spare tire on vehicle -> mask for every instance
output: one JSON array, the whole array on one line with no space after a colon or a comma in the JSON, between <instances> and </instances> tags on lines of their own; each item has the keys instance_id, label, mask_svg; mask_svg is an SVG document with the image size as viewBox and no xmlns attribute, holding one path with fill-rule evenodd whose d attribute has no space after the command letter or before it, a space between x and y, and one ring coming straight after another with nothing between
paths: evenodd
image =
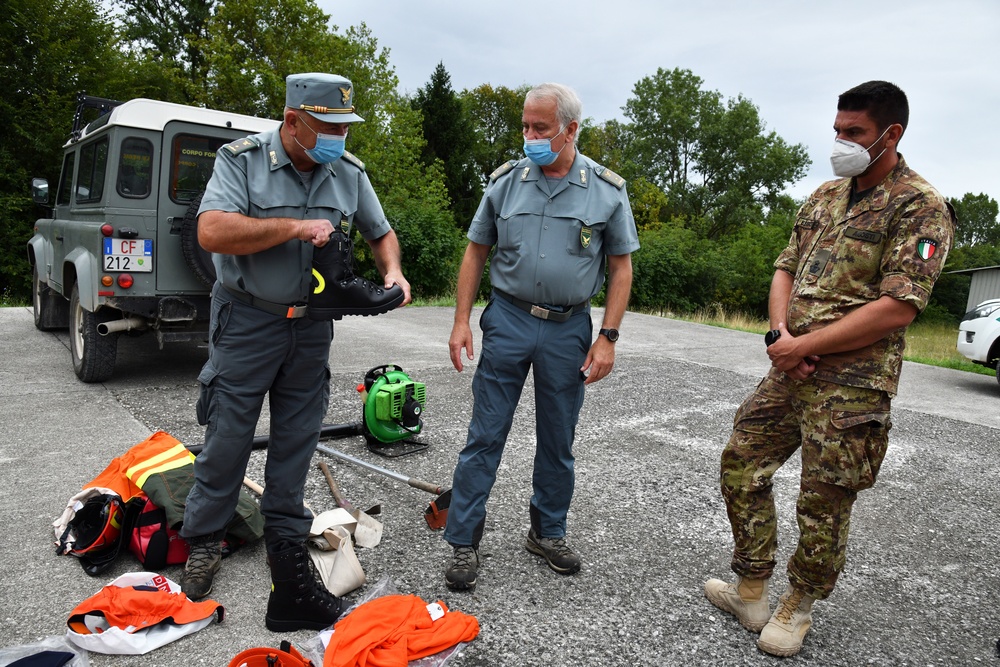
<instances>
[{"instance_id":1,"label":"spare tire on vehicle","mask_svg":"<svg viewBox=\"0 0 1000 667\"><path fill-rule=\"evenodd\" d=\"M204 193L202 192L191 201L184 217L180 232L182 252L186 263L200 281L211 288L217 278L211 252L204 250L198 241L198 235L197 224L199 207Z\"/></svg>"}]
</instances>

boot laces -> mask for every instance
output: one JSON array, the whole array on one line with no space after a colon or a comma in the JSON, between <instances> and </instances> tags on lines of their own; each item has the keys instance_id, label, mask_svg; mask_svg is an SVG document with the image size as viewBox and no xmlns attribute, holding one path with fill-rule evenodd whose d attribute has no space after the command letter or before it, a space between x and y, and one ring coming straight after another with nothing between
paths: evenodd
<instances>
[{"instance_id":1,"label":"boot laces","mask_svg":"<svg viewBox=\"0 0 1000 667\"><path fill-rule=\"evenodd\" d=\"M192 574L203 574L210 571L218 556L218 547L211 542L205 541L203 542L196 542L191 545L186 567L187 571Z\"/></svg>"},{"instance_id":2,"label":"boot laces","mask_svg":"<svg viewBox=\"0 0 1000 667\"><path fill-rule=\"evenodd\" d=\"M803 592L794 588L790 595L781 600L781 607L777 612L776 616L779 621L785 624L790 623L792 617L797 610L803 596Z\"/></svg>"},{"instance_id":3,"label":"boot laces","mask_svg":"<svg viewBox=\"0 0 1000 667\"><path fill-rule=\"evenodd\" d=\"M573 556L574 553L567 543L564 537L558 538L539 538L539 541L542 546L556 555L561 556Z\"/></svg>"},{"instance_id":4,"label":"boot laces","mask_svg":"<svg viewBox=\"0 0 1000 667\"><path fill-rule=\"evenodd\" d=\"M475 549L470 546L461 546L455 548L454 554L453 565L452 569L457 570L472 570L476 565L476 556Z\"/></svg>"},{"instance_id":5,"label":"boot laces","mask_svg":"<svg viewBox=\"0 0 1000 667\"><path fill-rule=\"evenodd\" d=\"M296 567L301 571L295 576L299 581L297 588L302 594L294 599L296 603L300 604L307 599L311 602L315 601L329 608L339 604L337 599L321 582L312 560L307 558L306 563L297 563Z\"/></svg>"}]
</instances>

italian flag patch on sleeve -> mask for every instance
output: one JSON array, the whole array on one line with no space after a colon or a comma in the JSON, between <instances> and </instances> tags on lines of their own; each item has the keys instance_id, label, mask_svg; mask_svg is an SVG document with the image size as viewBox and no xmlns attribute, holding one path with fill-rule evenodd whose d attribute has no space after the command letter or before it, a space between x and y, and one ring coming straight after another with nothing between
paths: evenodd
<instances>
[{"instance_id":1,"label":"italian flag patch on sleeve","mask_svg":"<svg viewBox=\"0 0 1000 667\"><path fill-rule=\"evenodd\" d=\"M917 249L918 255L925 261L929 260L936 253L936 243L934 240L926 238L921 238L918 242Z\"/></svg>"}]
</instances>

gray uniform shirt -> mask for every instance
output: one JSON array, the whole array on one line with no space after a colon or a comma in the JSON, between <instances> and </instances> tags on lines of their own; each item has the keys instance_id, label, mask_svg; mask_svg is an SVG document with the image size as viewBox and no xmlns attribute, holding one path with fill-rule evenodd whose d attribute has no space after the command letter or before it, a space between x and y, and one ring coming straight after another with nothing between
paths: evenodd
<instances>
[{"instance_id":1,"label":"gray uniform shirt","mask_svg":"<svg viewBox=\"0 0 1000 667\"><path fill-rule=\"evenodd\" d=\"M468 232L468 238L473 242L497 247L489 267L492 286L520 299L538 304L568 306L584 302L598 293L603 285L606 255L628 255L639 248L636 228L623 179L578 152L568 175L557 183L548 183L539 166L526 158L503 166L493 174Z\"/></svg>"},{"instance_id":2,"label":"gray uniform shirt","mask_svg":"<svg viewBox=\"0 0 1000 667\"><path fill-rule=\"evenodd\" d=\"M213 173L206 188L199 211L215 210L240 213L255 218L286 217L300 219L327 219L349 231L355 225L366 240L377 239L390 231L390 226L361 163L352 156L346 156L329 165L320 165L315 169L308 191L284 150L277 129L223 146L218 152ZM219 280L225 287L246 292L263 299L282 304L304 303L310 291L313 246L309 242L291 240L280 245L249 255L214 254L213 258Z\"/></svg>"}]
</instances>

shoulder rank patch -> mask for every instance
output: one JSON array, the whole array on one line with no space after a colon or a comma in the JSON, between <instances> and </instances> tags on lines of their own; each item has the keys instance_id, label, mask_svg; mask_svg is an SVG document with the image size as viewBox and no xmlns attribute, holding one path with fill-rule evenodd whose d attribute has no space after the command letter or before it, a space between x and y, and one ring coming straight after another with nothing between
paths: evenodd
<instances>
[{"instance_id":1,"label":"shoulder rank patch","mask_svg":"<svg viewBox=\"0 0 1000 667\"><path fill-rule=\"evenodd\" d=\"M517 161L512 159L506 162L500 166L496 169L490 174L489 179L491 182L494 181L508 172L517 164Z\"/></svg>"},{"instance_id":2,"label":"shoulder rank patch","mask_svg":"<svg viewBox=\"0 0 1000 667\"><path fill-rule=\"evenodd\" d=\"M348 151L345 150L342 156L344 159L358 167L361 171L365 171L365 166L363 162L356 156Z\"/></svg>"},{"instance_id":3,"label":"shoulder rank patch","mask_svg":"<svg viewBox=\"0 0 1000 667\"><path fill-rule=\"evenodd\" d=\"M609 169L604 168L598 171L597 172L599 177L615 186L617 189L622 189L626 183L625 179L620 176Z\"/></svg>"},{"instance_id":4,"label":"shoulder rank patch","mask_svg":"<svg viewBox=\"0 0 1000 667\"><path fill-rule=\"evenodd\" d=\"M224 149L232 156L237 156L243 153L260 147L260 141L255 137L247 137L230 143L224 146Z\"/></svg>"}]
</instances>

